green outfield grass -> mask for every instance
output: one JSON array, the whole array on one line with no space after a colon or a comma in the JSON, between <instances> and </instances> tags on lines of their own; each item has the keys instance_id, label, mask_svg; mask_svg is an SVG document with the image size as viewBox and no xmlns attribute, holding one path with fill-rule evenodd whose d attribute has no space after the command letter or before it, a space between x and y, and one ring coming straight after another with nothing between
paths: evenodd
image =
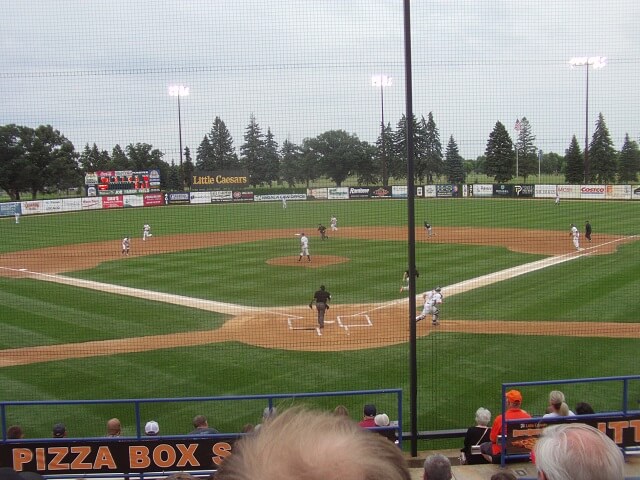
<instances>
[{"instance_id":1,"label":"green outfield grass","mask_svg":"<svg viewBox=\"0 0 640 480\"><path fill-rule=\"evenodd\" d=\"M277 203L129 209L22 218L20 226L7 219L0 221L1 253L62 244L112 240L116 250L123 234L139 236L143 223L151 223L155 236L197 232L284 228L310 230L312 254L349 256L351 262L315 269L295 269L265 265L266 258L298 254L296 238L257 241L247 234L247 243L161 255L116 260L72 275L103 282L249 305L297 305L306 303L319 283L330 285L337 304L395 299L408 253L405 242L335 238L320 243L314 228L335 213L341 226L406 226L406 201L383 201L289 202L286 211ZM296 352L265 349L229 342L212 345L59 361L0 369L4 400L34 400L169 397L329 391L402 387L405 393L405 421L408 417L409 373L408 345L336 353ZM482 405L498 413L500 384L506 382L637 374L639 340L543 336L494 335L489 331L481 335L440 332L418 340L418 414L420 430L466 427L472 423L475 410ZM586 330L590 322L639 322L640 309L634 300L640 281L639 243L624 244L615 255L591 256L451 297L443 308L443 319L490 320L584 321ZM214 329L226 320L223 315L31 280L0 279L0 348L42 345ZM566 232L569 247L568 225L591 220L595 233L633 234L637 231L638 205L631 202L563 202L557 208L551 200L416 200L416 227L426 218L435 226L470 226L541 229ZM446 285L541 258L500 248L421 243L417 245L418 289ZM101 435L106 421L115 411L125 422L132 417L119 406L86 406L8 418L26 427L28 436L47 435L53 415L69 424L73 434ZM228 431L259 420L262 403L206 406L213 424ZM202 410L203 405L155 405L142 415L159 420L163 433L188 433L191 417ZM564 386L570 405L586 399L600 409L619 407L616 387ZM547 387L525 392L525 408L541 414L546 404ZM363 399L340 399L358 418ZM377 398L378 407L394 416L394 404L387 398ZM336 398L316 402L320 407L333 408ZM631 398L640 398L640 385L634 385Z\"/></svg>"}]
</instances>

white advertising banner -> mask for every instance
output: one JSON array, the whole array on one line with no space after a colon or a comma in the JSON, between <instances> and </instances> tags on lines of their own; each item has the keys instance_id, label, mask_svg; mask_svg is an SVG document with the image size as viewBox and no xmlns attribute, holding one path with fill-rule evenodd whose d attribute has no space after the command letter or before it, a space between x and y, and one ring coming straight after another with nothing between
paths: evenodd
<instances>
[{"instance_id":1,"label":"white advertising banner","mask_svg":"<svg viewBox=\"0 0 640 480\"><path fill-rule=\"evenodd\" d=\"M580 187L579 185L557 185L556 188L557 194L560 198L567 199L577 199L581 198Z\"/></svg>"},{"instance_id":2,"label":"white advertising banner","mask_svg":"<svg viewBox=\"0 0 640 480\"><path fill-rule=\"evenodd\" d=\"M607 199L620 200L627 200L631 199L631 185L607 185L605 195Z\"/></svg>"},{"instance_id":3,"label":"white advertising banner","mask_svg":"<svg viewBox=\"0 0 640 480\"><path fill-rule=\"evenodd\" d=\"M603 200L605 199L606 187L605 185L581 185L580 188L580 199L596 199Z\"/></svg>"},{"instance_id":4,"label":"white advertising banner","mask_svg":"<svg viewBox=\"0 0 640 480\"><path fill-rule=\"evenodd\" d=\"M534 198L555 198L556 194L556 185L544 184L536 184L534 188Z\"/></svg>"},{"instance_id":5,"label":"white advertising banner","mask_svg":"<svg viewBox=\"0 0 640 480\"><path fill-rule=\"evenodd\" d=\"M423 193L424 197L429 198L435 198L436 196L436 186L434 185L424 185L423 189Z\"/></svg>"},{"instance_id":6,"label":"white advertising banner","mask_svg":"<svg viewBox=\"0 0 640 480\"><path fill-rule=\"evenodd\" d=\"M349 200L349 191L348 187L332 187L328 189L328 200Z\"/></svg>"},{"instance_id":7,"label":"white advertising banner","mask_svg":"<svg viewBox=\"0 0 640 480\"><path fill-rule=\"evenodd\" d=\"M211 203L211 196L210 192L206 191L201 192L197 191L193 191L191 192L190 193L190 203L193 204L202 204Z\"/></svg>"},{"instance_id":8,"label":"white advertising banner","mask_svg":"<svg viewBox=\"0 0 640 480\"><path fill-rule=\"evenodd\" d=\"M123 201L124 207L140 207L144 206L144 197L141 195L124 195L123 197Z\"/></svg>"}]
</instances>

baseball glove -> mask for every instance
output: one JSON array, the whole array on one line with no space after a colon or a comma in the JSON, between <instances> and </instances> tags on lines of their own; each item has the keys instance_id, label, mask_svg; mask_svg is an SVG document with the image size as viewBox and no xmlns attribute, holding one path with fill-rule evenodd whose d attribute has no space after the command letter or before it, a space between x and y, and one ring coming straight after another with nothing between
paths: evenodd
<instances>
[{"instance_id":1,"label":"baseball glove","mask_svg":"<svg viewBox=\"0 0 640 480\"><path fill-rule=\"evenodd\" d=\"M310 309L314 308L313 307L312 303L310 303L309 306Z\"/></svg>"}]
</instances>

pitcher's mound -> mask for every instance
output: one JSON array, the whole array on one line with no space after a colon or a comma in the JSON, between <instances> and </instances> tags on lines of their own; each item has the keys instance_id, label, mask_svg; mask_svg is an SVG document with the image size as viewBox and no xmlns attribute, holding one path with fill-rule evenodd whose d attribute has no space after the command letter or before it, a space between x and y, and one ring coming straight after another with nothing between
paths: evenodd
<instances>
[{"instance_id":1,"label":"pitcher's mound","mask_svg":"<svg viewBox=\"0 0 640 480\"><path fill-rule=\"evenodd\" d=\"M326 255L319 255L313 256L312 254L310 263L306 257L301 258L297 256L278 257L267 260L266 264L282 266L291 266L298 267L315 268L347 262L351 259L345 257Z\"/></svg>"}]
</instances>

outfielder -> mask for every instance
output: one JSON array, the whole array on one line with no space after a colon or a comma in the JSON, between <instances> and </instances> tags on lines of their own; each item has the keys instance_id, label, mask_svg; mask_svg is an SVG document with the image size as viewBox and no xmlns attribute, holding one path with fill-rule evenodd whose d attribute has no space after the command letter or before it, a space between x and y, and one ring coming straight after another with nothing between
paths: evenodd
<instances>
[{"instance_id":1,"label":"outfielder","mask_svg":"<svg viewBox=\"0 0 640 480\"><path fill-rule=\"evenodd\" d=\"M571 226L570 235L572 237L572 241L575 248L578 252L580 249L579 242L580 234L576 226L572 222Z\"/></svg>"},{"instance_id":2,"label":"outfielder","mask_svg":"<svg viewBox=\"0 0 640 480\"><path fill-rule=\"evenodd\" d=\"M309 243L308 237L306 236L304 232L301 233L300 242L300 246L301 250L300 252L298 261L302 260L303 256L307 256L308 262L311 262L311 257L310 257L308 245Z\"/></svg>"},{"instance_id":3,"label":"outfielder","mask_svg":"<svg viewBox=\"0 0 640 480\"><path fill-rule=\"evenodd\" d=\"M152 237L151 231L150 230L151 228L149 224L144 224L143 229L143 241L144 241L148 240L146 239Z\"/></svg>"},{"instance_id":4,"label":"outfielder","mask_svg":"<svg viewBox=\"0 0 640 480\"><path fill-rule=\"evenodd\" d=\"M440 311L438 305L443 304L443 295L441 292L441 287L438 286L433 290L423 293L424 304L421 314L416 317L416 323L423 319L429 314L433 315L432 316L432 325L436 326L439 325L439 315Z\"/></svg>"}]
</instances>

